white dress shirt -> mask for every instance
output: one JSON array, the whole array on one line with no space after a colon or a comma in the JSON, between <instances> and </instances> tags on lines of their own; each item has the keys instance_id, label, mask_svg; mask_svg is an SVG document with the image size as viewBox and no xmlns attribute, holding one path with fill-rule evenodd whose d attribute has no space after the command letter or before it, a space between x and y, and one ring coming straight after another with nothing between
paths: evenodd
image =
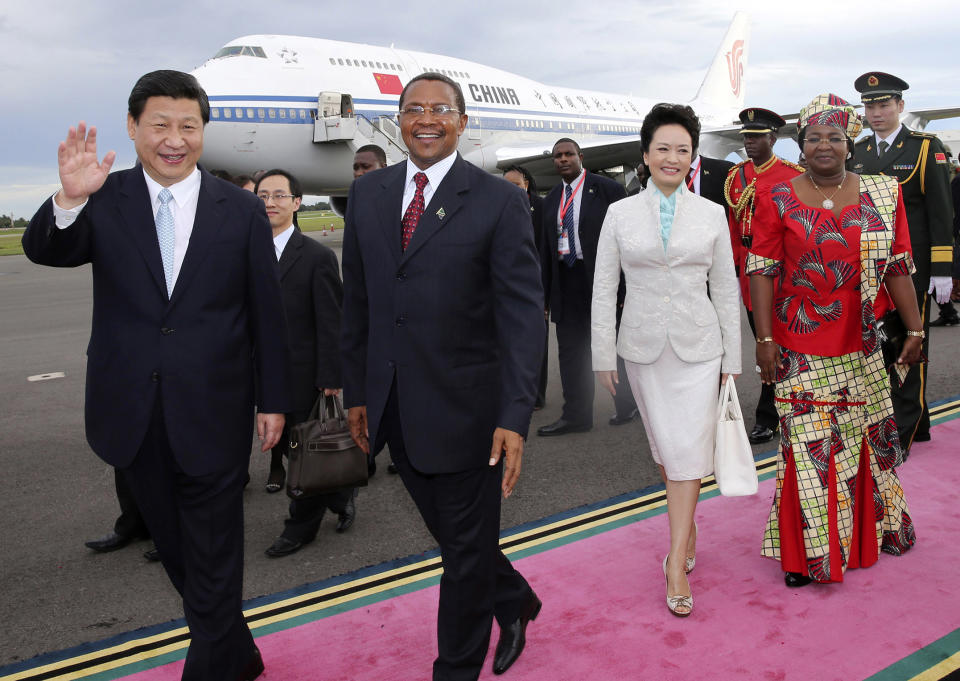
<instances>
[{"instance_id":1,"label":"white dress shirt","mask_svg":"<svg viewBox=\"0 0 960 681\"><path fill-rule=\"evenodd\" d=\"M428 206L436 189L449 171L457 157L456 151L447 157L435 163L425 170L421 170L409 158L407 162L406 179L401 209L401 221L416 192L416 184L413 177L421 171L426 174L428 181L423 190L424 202L424 209Z\"/></svg>"},{"instance_id":2,"label":"white dress shirt","mask_svg":"<svg viewBox=\"0 0 960 681\"><path fill-rule=\"evenodd\" d=\"M573 205L566 210L573 212L573 235L568 235L568 238L573 238L576 249L577 260L583 260L583 251L579 236L579 217L581 204L581 200L584 190L583 184L576 190L582 178L585 184L585 170L581 170L581 173L569 183L562 181L560 207L557 214L557 232L559 235L562 231L562 209L566 194L566 187L570 186L572 191ZM558 253L558 259L563 260L564 256Z\"/></svg>"},{"instance_id":3,"label":"white dress shirt","mask_svg":"<svg viewBox=\"0 0 960 681\"><path fill-rule=\"evenodd\" d=\"M168 187L174 199L168 204L174 217L175 232L174 263L171 287L175 285L189 242L195 220L202 174L196 167L193 172L183 180ZM86 202L72 209L63 209L54 201L52 202L56 226L60 229L65 229L72 225L81 211L86 206ZM143 171L151 201L151 214L155 216L161 204L158 196L163 187Z\"/></svg>"},{"instance_id":4,"label":"white dress shirt","mask_svg":"<svg viewBox=\"0 0 960 681\"><path fill-rule=\"evenodd\" d=\"M274 248L277 261L281 258L282 253L294 231L294 228L293 223L280 233L273 237Z\"/></svg>"}]
</instances>

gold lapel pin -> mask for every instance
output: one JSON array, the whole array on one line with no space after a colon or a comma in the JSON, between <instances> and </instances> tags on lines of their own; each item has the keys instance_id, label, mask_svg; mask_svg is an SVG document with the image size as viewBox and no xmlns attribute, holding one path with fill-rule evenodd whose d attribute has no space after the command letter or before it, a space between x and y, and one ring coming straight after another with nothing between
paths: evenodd
<instances>
[{"instance_id":1,"label":"gold lapel pin","mask_svg":"<svg viewBox=\"0 0 960 681\"><path fill-rule=\"evenodd\" d=\"M445 212L443 207L440 207L436 213L437 217L442 220L445 216Z\"/></svg>"}]
</instances>

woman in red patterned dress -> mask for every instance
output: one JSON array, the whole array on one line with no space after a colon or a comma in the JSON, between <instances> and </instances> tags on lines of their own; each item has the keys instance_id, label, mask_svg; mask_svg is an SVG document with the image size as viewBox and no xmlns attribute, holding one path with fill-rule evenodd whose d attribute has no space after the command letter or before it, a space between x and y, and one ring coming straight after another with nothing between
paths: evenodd
<instances>
[{"instance_id":1,"label":"woman in red patterned dress","mask_svg":"<svg viewBox=\"0 0 960 681\"><path fill-rule=\"evenodd\" d=\"M914 545L914 529L895 468L902 460L890 395L890 379L876 331L876 320L895 307L909 332L893 371L919 361L923 331L910 277L913 267L906 216L896 180L880 176L859 176L844 169L862 125L854 108L836 95L820 95L802 110L798 124L800 145L809 165L808 172L775 186L758 200L752 247L748 262L757 334L757 360L764 383L774 383L782 432L776 493L764 535L762 555L781 560L787 586L802 586L811 582L840 582L846 568L867 567L877 561L880 550L897 555Z\"/></svg>"}]
</instances>

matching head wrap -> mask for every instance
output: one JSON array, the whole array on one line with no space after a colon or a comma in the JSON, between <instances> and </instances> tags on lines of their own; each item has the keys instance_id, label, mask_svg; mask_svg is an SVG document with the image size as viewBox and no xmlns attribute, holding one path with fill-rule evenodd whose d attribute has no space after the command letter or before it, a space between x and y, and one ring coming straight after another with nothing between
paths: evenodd
<instances>
[{"instance_id":1,"label":"matching head wrap","mask_svg":"<svg viewBox=\"0 0 960 681\"><path fill-rule=\"evenodd\" d=\"M861 118L852 105L837 95L827 93L818 95L811 102L801 109L798 121L798 130L802 130L809 125L824 125L838 128L844 131L847 137L855 140L863 128Z\"/></svg>"}]
</instances>

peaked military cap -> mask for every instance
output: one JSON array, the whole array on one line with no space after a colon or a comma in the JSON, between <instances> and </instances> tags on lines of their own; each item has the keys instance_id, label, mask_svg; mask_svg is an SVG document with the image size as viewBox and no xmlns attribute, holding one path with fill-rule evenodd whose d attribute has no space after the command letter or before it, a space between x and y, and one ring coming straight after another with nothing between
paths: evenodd
<instances>
[{"instance_id":1,"label":"peaked military cap","mask_svg":"<svg viewBox=\"0 0 960 681\"><path fill-rule=\"evenodd\" d=\"M902 92L910 87L904 80L892 75L881 72L868 72L857 78L854 84L855 89L861 93L861 99L863 103L879 102L895 96L902 96Z\"/></svg>"},{"instance_id":2,"label":"peaked military cap","mask_svg":"<svg viewBox=\"0 0 960 681\"><path fill-rule=\"evenodd\" d=\"M760 108L754 107L745 109L739 113L739 118L743 125L739 132L742 134L760 134L776 132L787 123L782 117L772 111Z\"/></svg>"}]
</instances>

